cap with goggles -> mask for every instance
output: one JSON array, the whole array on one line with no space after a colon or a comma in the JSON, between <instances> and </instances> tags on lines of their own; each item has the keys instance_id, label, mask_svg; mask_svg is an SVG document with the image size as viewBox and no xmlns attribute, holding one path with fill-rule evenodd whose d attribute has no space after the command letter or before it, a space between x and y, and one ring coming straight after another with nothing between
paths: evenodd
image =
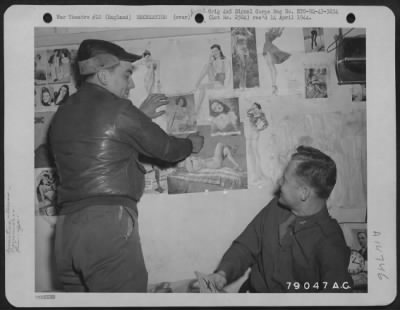
<instances>
[{"instance_id":1,"label":"cap with goggles","mask_svg":"<svg viewBox=\"0 0 400 310\"><path fill-rule=\"evenodd\" d=\"M80 75L87 75L96 73L102 69L107 69L119 64L121 60L122 61L134 62L140 59L141 56L125 51L122 47L108 41L93 39L89 39L83 41L80 45L77 54L77 59L79 70Z\"/></svg>"}]
</instances>

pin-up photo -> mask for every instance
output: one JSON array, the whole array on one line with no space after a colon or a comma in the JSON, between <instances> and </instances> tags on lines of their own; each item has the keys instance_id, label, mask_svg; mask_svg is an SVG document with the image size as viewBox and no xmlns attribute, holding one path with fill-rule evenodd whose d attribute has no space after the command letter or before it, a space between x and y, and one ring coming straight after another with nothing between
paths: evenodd
<instances>
[{"instance_id":1,"label":"pin-up photo","mask_svg":"<svg viewBox=\"0 0 400 310\"><path fill-rule=\"evenodd\" d=\"M35 111L39 112L42 111L52 111L56 110L55 100L54 95L54 87L47 84L46 85L36 86L35 89Z\"/></svg>"},{"instance_id":2,"label":"pin-up photo","mask_svg":"<svg viewBox=\"0 0 400 310\"><path fill-rule=\"evenodd\" d=\"M166 109L167 127L167 132L171 134L175 134L190 133L196 132L196 121L194 99L194 94L183 94L169 97L169 102Z\"/></svg>"},{"instance_id":3,"label":"pin-up photo","mask_svg":"<svg viewBox=\"0 0 400 310\"><path fill-rule=\"evenodd\" d=\"M366 85L364 84L354 84L351 86L352 94L352 102L365 102L366 100Z\"/></svg>"},{"instance_id":4,"label":"pin-up photo","mask_svg":"<svg viewBox=\"0 0 400 310\"><path fill-rule=\"evenodd\" d=\"M54 91L54 104L55 106L59 106L63 105L71 94L75 92L75 89L72 83L66 83L62 84L55 84L53 85Z\"/></svg>"},{"instance_id":5,"label":"pin-up photo","mask_svg":"<svg viewBox=\"0 0 400 310\"><path fill-rule=\"evenodd\" d=\"M41 84L45 84L47 81L46 75L47 69L47 55L46 51L41 51L39 50L35 52L34 69L34 73L35 83L36 85Z\"/></svg>"},{"instance_id":6,"label":"pin-up photo","mask_svg":"<svg viewBox=\"0 0 400 310\"><path fill-rule=\"evenodd\" d=\"M367 292L368 286L368 242L367 223L340 223L347 245L351 252L349 265L348 270L352 277L354 284L354 292Z\"/></svg>"},{"instance_id":7,"label":"pin-up photo","mask_svg":"<svg viewBox=\"0 0 400 310\"><path fill-rule=\"evenodd\" d=\"M327 78L327 68L323 67L319 68L309 68L305 69L305 95L306 99L326 98L328 97Z\"/></svg>"},{"instance_id":8,"label":"pin-up photo","mask_svg":"<svg viewBox=\"0 0 400 310\"><path fill-rule=\"evenodd\" d=\"M215 191L234 190L247 188L247 174L246 143L243 135L238 135L212 136L212 130L211 126L198 126L198 130L200 135L204 136L204 145L201 151L197 154L193 154L179 163L173 171L167 176L168 184L168 194L194 193L196 192ZM241 126L240 131L243 131L243 126Z\"/></svg>"},{"instance_id":9,"label":"pin-up photo","mask_svg":"<svg viewBox=\"0 0 400 310\"><path fill-rule=\"evenodd\" d=\"M235 89L241 89L259 87L259 77L256 44L255 28L238 27L231 29L232 55L233 79L233 85Z\"/></svg>"},{"instance_id":10,"label":"pin-up photo","mask_svg":"<svg viewBox=\"0 0 400 310\"><path fill-rule=\"evenodd\" d=\"M47 60L48 64L47 69L47 81L50 83L71 82L72 74L71 66L74 52L66 48L62 48L60 49L56 49L47 51Z\"/></svg>"},{"instance_id":11,"label":"pin-up photo","mask_svg":"<svg viewBox=\"0 0 400 310\"><path fill-rule=\"evenodd\" d=\"M238 98L215 98L209 100L209 112L211 128L211 136L222 135L240 135L240 122L239 109Z\"/></svg>"},{"instance_id":12,"label":"pin-up photo","mask_svg":"<svg viewBox=\"0 0 400 310\"><path fill-rule=\"evenodd\" d=\"M36 181L35 185L36 193L36 214L40 215L44 215L51 216L57 215L56 198L57 176L54 168L39 168L35 170L36 174Z\"/></svg>"},{"instance_id":13,"label":"pin-up photo","mask_svg":"<svg viewBox=\"0 0 400 310\"><path fill-rule=\"evenodd\" d=\"M325 51L324 33L323 28L313 27L311 28L303 28L304 42L305 49L306 53L315 52L321 52Z\"/></svg>"}]
</instances>

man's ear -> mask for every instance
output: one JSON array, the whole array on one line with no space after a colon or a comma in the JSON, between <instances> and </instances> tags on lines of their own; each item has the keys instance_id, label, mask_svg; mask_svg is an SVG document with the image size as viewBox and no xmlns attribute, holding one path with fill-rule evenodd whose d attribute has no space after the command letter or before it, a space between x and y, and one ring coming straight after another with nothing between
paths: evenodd
<instances>
[{"instance_id":1,"label":"man's ear","mask_svg":"<svg viewBox=\"0 0 400 310\"><path fill-rule=\"evenodd\" d=\"M107 85L108 83L108 72L105 70L101 70L96 73L98 79L102 86L103 85Z\"/></svg>"},{"instance_id":2,"label":"man's ear","mask_svg":"<svg viewBox=\"0 0 400 310\"><path fill-rule=\"evenodd\" d=\"M301 187L300 191L301 191L300 193L301 197L300 197L302 201L306 201L309 197L311 195L311 191L310 187L304 185L304 186Z\"/></svg>"}]
</instances>

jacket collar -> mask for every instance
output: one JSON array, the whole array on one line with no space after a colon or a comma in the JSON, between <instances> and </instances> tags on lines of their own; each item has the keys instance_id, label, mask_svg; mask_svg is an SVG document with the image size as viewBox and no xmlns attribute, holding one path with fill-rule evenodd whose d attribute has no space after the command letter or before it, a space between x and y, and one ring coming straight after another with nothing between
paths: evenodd
<instances>
[{"instance_id":1,"label":"jacket collar","mask_svg":"<svg viewBox=\"0 0 400 310\"><path fill-rule=\"evenodd\" d=\"M106 94L111 95L116 98L120 98L105 88L97 84L92 83L90 82L86 82L86 81L82 83L80 87L80 90L86 91L90 91L94 90L102 92Z\"/></svg>"}]
</instances>

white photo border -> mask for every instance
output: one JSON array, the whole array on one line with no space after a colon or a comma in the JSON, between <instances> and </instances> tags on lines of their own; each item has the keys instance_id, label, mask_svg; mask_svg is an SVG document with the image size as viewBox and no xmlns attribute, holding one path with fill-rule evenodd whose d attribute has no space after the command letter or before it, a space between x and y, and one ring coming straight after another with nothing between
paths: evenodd
<instances>
[{"instance_id":1,"label":"white photo border","mask_svg":"<svg viewBox=\"0 0 400 310\"><path fill-rule=\"evenodd\" d=\"M34 125L34 82L34 27L142 27L168 26L179 27L233 27L233 21L221 20L217 21L209 20L198 26L193 19L194 12L208 12L206 6L93 6L13 5L4 14L5 130L5 214L6 226L11 223L15 229L12 236L9 230L5 236L6 251L10 237L14 243L5 256L6 297L11 304L21 307L78 306L204 306L287 306L308 305L351 306L382 305L391 303L396 296L396 175L395 65L395 19L392 11L385 6L335 6L339 14L328 16L317 16L301 22L301 27L310 27L322 24L326 27L344 27L347 13L352 12L357 16L354 27L367 28L367 93L368 203L368 240L370 252L368 293L362 294L277 294L124 294L118 293L106 294L96 293L84 294L55 292L35 293L34 282L35 258L34 249L35 240L34 227L34 143L33 139ZM102 20L54 19L51 25L44 24L43 14L47 12L56 15L108 14L121 15L153 14L166 15L168 19L131 21L127 20ZM234 27L265 27L265 21L234 20ZM299 21L277 20L274 25L289 27L299 27ZM173 14L190 16L190 20L176 20L172 22ZM279 9L306 9L311 7L289 7L279 6ZM234 6L245 10L249 7ZM12 59L18 59L17 67Z\"/></svg>"}]
</instances>

